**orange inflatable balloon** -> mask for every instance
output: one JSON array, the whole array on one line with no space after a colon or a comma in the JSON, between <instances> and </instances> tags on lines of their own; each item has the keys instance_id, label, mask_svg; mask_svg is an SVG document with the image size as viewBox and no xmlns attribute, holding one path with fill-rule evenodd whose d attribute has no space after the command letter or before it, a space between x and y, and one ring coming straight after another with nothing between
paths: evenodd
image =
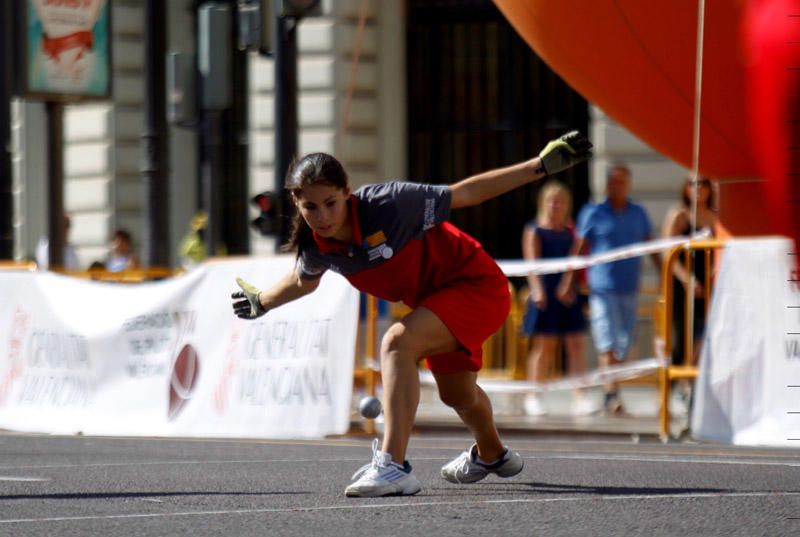
<instances>
[{"instance_id":1,"label":"orange inflatable balloon","mask_svg":"<svg viewBox=\"0 0 800 537\"><path fill-rule=\"evenodd\" d=\"M688 168L692 166L697 20L697 0L495 0L496 5L525 40L550 66L576 90L658 151ZM743 54L739 47L739 22L743 3L739 0L707 0L705 4L705 23L700 160L701 173L714 177L747 177L755 175L756 167L750 149L746 121L746 104Z\"/></svg>"},{"instance_id":2,"label":"orange inflatable balloon","mask_svg":"<svg viewBox=\"0 0 800 537\"><path fill-rule=\"evenodd\" d=\"M724 228L736 235L780 233L800 238L800 0L705 0L699 173L716 178L760 178L762 182L722 182L720 193L720 217ZM575 89L661 153L690 169L693 163L695 76L697 61L698 1L692 0L494 0L501 11L532 48Z\"/></svg>"}]
</instances>

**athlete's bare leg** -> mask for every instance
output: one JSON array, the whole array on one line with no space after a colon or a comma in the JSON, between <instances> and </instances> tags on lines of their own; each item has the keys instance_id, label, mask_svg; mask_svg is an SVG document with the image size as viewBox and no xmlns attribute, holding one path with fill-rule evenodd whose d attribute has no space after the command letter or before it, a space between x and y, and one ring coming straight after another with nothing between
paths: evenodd
<instances>
[{"instance_id":1,"label":"athlete's bare leg","mask_svg":"<svg viewBox=\"0 0 800 537\"><path fill-rule=\"evenodd\" d=\"M420 306L389 328L383 338L381 348L381 372L384 391L384 434L382 450L391 454L393 461L402 464L405 460L407 446L413 426L420 395L419 378L417 363L422 357L456 351L460 345L447 327L432 311Z\"/></svg>"},{"instance_id":2,"label":"athlete's bare leg","mask_svg":"<svg viewBox=\"0 0 800 537\"><path fill-rule=\"evenodd\" d=\"M491 403L487 395L476 383L478 373L468 371L464 372L434 375L438 387L441 400L447 405L453 408L472 433L477 443L478 457L487 462L491 462L501 457L504 449L494 422Z\"/></svg>"}]
</instances>

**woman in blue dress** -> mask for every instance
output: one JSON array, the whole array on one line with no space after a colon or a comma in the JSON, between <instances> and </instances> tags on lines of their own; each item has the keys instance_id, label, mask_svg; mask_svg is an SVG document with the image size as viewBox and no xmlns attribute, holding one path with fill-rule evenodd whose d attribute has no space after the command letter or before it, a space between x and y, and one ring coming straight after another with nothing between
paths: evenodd
<instances>
[{"instance_id":1,"label":"woman in blue dress","mask_svg":"<svg viewBox=\"0 0 800 537\"><path fill-rule=\"evenodd\" d=\"M547 371L554 364L560 343L564 344L570 373L581 374L585 368L584 358L586 322L578 292L575 287L561 300L557 299L556 292L562 277L561 273L540 275L531 274L528 278L530 292L523 324L523 331L534 339L527 363L527 375L529 380L541 382L546 379ZM563 184L552 180L542 188L539 195L537 218L526 226L523 234L522 247L525 259L561 258L569 256L574 240L574 233L571 225L571 194ZM524 409L528 415L539 416L546 414L539 395L533 392L525 397ZM581 390L576 390L573 414L583 415L591 413L592 409Z\"/></svg>"}]
</instances>

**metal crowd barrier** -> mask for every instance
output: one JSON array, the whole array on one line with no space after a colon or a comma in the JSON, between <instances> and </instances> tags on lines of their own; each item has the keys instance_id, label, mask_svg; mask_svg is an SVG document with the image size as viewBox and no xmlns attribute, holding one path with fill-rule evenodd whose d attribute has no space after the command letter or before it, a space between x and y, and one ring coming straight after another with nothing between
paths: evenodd
<instances>
[{"instance_id":1,"label":"metal crowd barrier","mask_svg":"<svg viewBox=\"0 0 800 537\"><path fill-rule=\"evenodd\" d=\"M123 283L139 283L170 278L182 272L166 267L149 267L151 268L132 269L116 272L112 272L104 270L94 270L76 271L56 270L56 272L73 277L97 281Z\"/></svg>"},{"instance_id":2,"label":"metal crowd barrier","mask_svg":"<svg viewBox=\"0 0 800 537\"><path fill-rule=\"evenodd\" d=\"M366 294L365 307L365 324L362 331L362 324L359 319L356 341L356 346L354 370L354 387L363 387L365 395L374 396L380 379L379 365L378 332L378 299L372 295ZM375 419L365 419L363 426L364 434L375 434Z\"/></svg>"},{"instance_id":3,"label":"metal crowd barrier","mask_svg":"<svg viewBox=\"0 0 800 537\"><path fill-rule=\"evenodd\" d=\"M716 240L691 241L687 246L677 247L669 251L664 258L662 269L662 291L659 303L658 314L660 322L655 324L661 328L660 334L664 342L664 352L666 359L671 361L673 342L673 326L672 307L674 291L674 282L672 267L681 252L702 251L706 268L705 279L702 283L704 295L704 306L707 310L710 301L713 278L713 252L725 245L724 241ZM684 363L679 365L671 363L660 369L658 376L660 413L659 418L659 434L662 440L667 440L670 435L670 416L669 403L672 380L695 380L698 372L697 365L693 363L694 345L693 328L689 313L695 294L688 289L684 294L685 298L684 309L684 342L676 342L684 346ZM693 271L691 263L694 256L686 255L684 261L687 270L691 275Z\"/></svg>"},{"instance_id":4,"label":"metal crowd barrier","mask_svg":"<svg viewBox=\"0 0 800 537\"><path fill-rule=\"evenodd\" d=\"M84 270L74 271L56 268L51 271L61 274L79 278L101 281L125 283L137 283L162 279L169 278L181 273L181 270L176 270L166 267L149 267L151 268L131 269L118 272L111 272L103 270ZM24 261L0 260L0 270L21 271L27 271L31 272L36 271L38 267L36 262L32 261Z\"/></svg>"},{"instance_id":5,"label":"metal crowd barrier","mask_svg":"<svg viewBox=\"0 0 800 537\"><path fill-rule=\"evenodd\" d=\"M0 270L21 271L35 271L37 268L37 264L32 261L22 261L4 260L0 260Z\"/></svg>"},{"instance_id":6,"label":"metal crowd barrier","mask_svg":"<svg viewBox=\"0 0 800 537\"><path fill-rule=\"evenodd\" d=\"M525 302L522 295L510 287L512 302L510 313L504 325L483 345L484 365L480 375L484 378L519 380L525 378L526 360L529 342L519 332L525 310ZM664 344L663 349L664 356L670 361L674 342L672 308L674 285L672 267L681 251L702 251L707 268L703 286L706 309L710 301L713 278L713 252L725 245L724 241L714 240L700 240L672 249L665 255L662 270L660 295L655 310L655 327ZM684 341L678 343L684 345L684 363L679 365L668 363L654 375L638 379L637 382L657 382L659 398L659 433L662 439L668 439L670 418L669 403L672 380L696 380L698 370L696 364L692 363L694 339L688 313L694 294L686 292L684 323ZM364 387L366 394L373 395L380 380L378 346L378 317L377 298L367 295L365 333L359 335L359 343L364 340L364 348L357 344L355 375L355 381ZM392 319L400 318L405 311L398 305ZM685 263L687 270L691 271L691 256L686 256ZM367 432L375 431L372 420L367 420Z\"/></svg>"}]
</instances>

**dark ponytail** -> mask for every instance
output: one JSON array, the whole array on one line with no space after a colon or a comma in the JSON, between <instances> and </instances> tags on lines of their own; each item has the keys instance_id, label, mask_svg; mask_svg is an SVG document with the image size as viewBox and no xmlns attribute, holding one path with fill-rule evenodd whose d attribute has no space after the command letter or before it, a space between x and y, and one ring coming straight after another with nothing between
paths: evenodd
<instances>
[{"instance_id":1,"label":"dark ponytail","mask_svg":"<svg viewBox=\"0 0 800 537\"><path fill-rule=\"evenodd\" d=\"M324 184L340 189L346 189L349 185L347 174L339 161L331 155L324 153L310 153L294 163L287 173L285 184L286 191L295 199L301 197L304 188L315 184ZM295 251L299 255L300 249L312 240L312 233L299 211L295 210L292 220L292 224L288 241L280 250L285 251Z\"/></svg>"}]
</instances>

